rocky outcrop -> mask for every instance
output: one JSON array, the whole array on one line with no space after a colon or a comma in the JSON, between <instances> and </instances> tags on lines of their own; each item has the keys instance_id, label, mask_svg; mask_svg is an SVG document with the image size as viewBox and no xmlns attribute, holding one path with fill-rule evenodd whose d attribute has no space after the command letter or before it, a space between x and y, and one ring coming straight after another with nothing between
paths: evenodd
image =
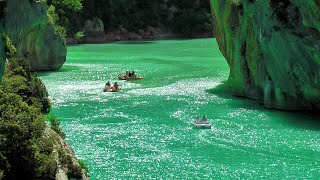
<instances>
[{"instance_id":1,"label":"rocky outcrop","mask_svg":"<svg viewBox=\"0 0 320 180\"><path fill-rule=\"evenodd\" d=\"M63 38L55 32L55 28L52 24L48 22L47 13L47 8L46 4L39 1L19 0L11 0L7 2L5 18L5 31L11 39L13 43L16 47L18 51L16 56L23 56L27 58L30 63L31 67L33 71L54 70L61 68L66 60L67 49L66 48L66 44Z\"/></svg>"},{"instance_id":2,"label":"rocky outcrop","mask_svg":"<svg viewBox=\"0 0 320 180\"><path fill-rule=\"evenodd\" d=\"M103 36L105 33L104 29L104 25L101 19L95 17L91 20L86 20L85 23L83 30L85 32L86 36Z\"/></svg>"},{"instance_id":3,"label":"rocky outcrop","mask_svg":"<svg viewBox=\"0 0 320 180\"><path fill-rule=\"evenodd\" d=\"M46 139L50 139L53 143L54 144L54 148L52 153L55 154L56 164L56 170L55 179L58 180L68 180L68 175L74 177L72 178L77 177L77 179L86 180L87 180L91 179L87 176L87 172L83 169L81 169L81 167L78 162L76 157L75 156L74 152L69 144L62 139L57 133L47 126L45 130L45 131L44 135Z\"/></svg>"},{"instance_id":4,"label":"rocky outcrop","mask_svg":"<svg viewBox=\"0 0 320 180\"><path fill-rule=\"evenodd\" d=\"M211 3L215 28L215 34L221 51L226 58L230 68L230 74L228 82L235 95L243 96L258 100L268 108L273 108L291 110L320 110L320 12L320 4L318 0L284 0L280 1L272 0L268 1L246 0L211 0Z\"/></svg>"}]
</instances>

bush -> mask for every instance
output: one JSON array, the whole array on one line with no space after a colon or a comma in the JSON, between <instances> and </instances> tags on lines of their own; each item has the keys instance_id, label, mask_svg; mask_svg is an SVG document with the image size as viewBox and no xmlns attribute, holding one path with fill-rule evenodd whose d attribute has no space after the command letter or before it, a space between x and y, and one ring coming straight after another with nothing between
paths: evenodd
<instances>
[{"instance_id":1,"label":"bush","mask_svg":"<svg viewBox=\"0 0 320 180\"><path fill-rule=\"evenodd\" d=\"M12 93L5 92L2 90L0 90L0 132L1 142L0 151L2 154L4 161L0 161L0 169L3 169L6 177L9 179L20 179L22 176L30 178L34 177L35 173L35 155L37 151L37 147L36 143L38 139L42 136L45 126L44 118L41 114L39 109L27 105L19 95Z\"/></svg>"},{"instance_id":2,"label":"bush","mask_svg":"<svg viewBox=\"0 0 320 180\"><path fill-rule=\"evenodd\" d=\"M55 116L51 115L49 115L48 118L49 121L52 129L63 139L65 138L65 134L60 127L60 122Z\"/></svg>"},{"instance_id":3,"label":"bush","mask_svg":"<svg viewBox=\"0 0 320 180\"><path fill-rule=\"evenodd\" d=\"M7 34L4 33L2 34L5 45L4 47L5 49L5 53L8 58L10 58L14 57L14 56L17 51L17 50L13 44L12 44L11 40Z\"/></svg>"},{"instance_id":4,"label":"bush","mask_svg":"<svg viewBox=\"0 0 320 180\"><path fill-rule=\"evenodd\" d=\"M44 131L46 126L42 112L49 112L48 94L40 79L31 74L28 62L23 59L11 58L7 64L2 82L0 84L0 169L0 177L4 175L6 179L53 179L57 168L53 152L53 142L44 136Z\"/></svg>"},{"instance_id":5,"label":"bush","mask_svg":"<svg viewBox=\"0 0 320 180\"><path fill-rule=\"evenodd\" d=\"M89 172L89 167L84 161L80 160L78 160L78 162L82 170L83 169L87 171L85 172Z\"/></svg>"},{"instance_id":6,"label":"bush","mask_svg":"<svg viewBox=\"0 0 320 180\"><path fill-rule=\"evenodd\" d=\"M3 170L0 170L0 180L4 179L4 174Z\"/></svg>"},{"instance_id":7,"label":"bush","mask_svg":"<svg viewBox=\"0 0 320 180\"><path fill-rule=\"evenodd\" d=\"M61 163L66 165L67 166L66 168L68 169L68 173L67 174L69 179L76 178L81 178L82 174L82 168L79 166L75 166L73 163L71 156L66 154L61 149L59 152L60 161Z\"/></svg>"},{"instance_id":8,"label":"bush","mask_svg":"<svg viewBox=\"0 0 320 180\"><path fill-rule=\"evenodd\" d=\"M24 101L30 105L40 108L42 113L47 114L49 113L51 107L49 97L48 99L48 94L47 90L45 86L39 78L31 74L31 69L29 63L25 59L19 58L11 58L6 66L6 68L1 85L2 89L6 92L16 93L22 97Z\"/></svg>"},{"instance_id":9,"label":"bush","mask_svg":"<svg viewBox=\"0 0 320 180\"><path fill-rule=\"evenodd\" d=\"M75 38L79 41L81 41L84 37L85 36L83 31L80 31L75 34Z\"/></svg>"},{"instance_id":10,"label":"bush","mask_svg":"<svg viewBox=\"0 0 320 180\"><path fill-rule=\"evenodd\" d=\"M36 165L36 170L35 168L36 173L36 177L39 179L55 179L55 174L58 167L56 162L55 155L53 152L54 148L54 140L50 137L43 136L38 140L37 145L37 150L35 156L36 161L34 162Z\"/></svg>"}]
</instances>

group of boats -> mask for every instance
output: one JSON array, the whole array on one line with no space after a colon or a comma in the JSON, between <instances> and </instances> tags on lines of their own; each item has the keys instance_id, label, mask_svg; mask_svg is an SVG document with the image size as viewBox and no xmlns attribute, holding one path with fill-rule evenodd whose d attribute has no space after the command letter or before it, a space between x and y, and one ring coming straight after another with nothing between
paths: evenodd
<instances>
[{"instance_id":1,"label":"group of boats","mask_svg":"<svg viewBox=\"0 0 320 180\"><path fill-rule=\"evenodd\" d=\"M199 116L197 116L196 120L192 122L192 125L197 128L211 128L212 126L208 121L206 118L205 114L202 118L201 120ZM121 74L118 74L118 80L124 80L131 81L137 80L141 80L145 79L141 76L137 76L134 71L130 72L128 71L127 70L126 75L122 76ZM116 81L113 85L109 80L106 84L104 89L102 90L105 92L119 92L121 89Z\"/></svg>"},{"instance_id":2,"label":"group of boats","mask_svg":"<svg viewBox=\"0 0 320 180\"><path fill-rule=\"evenodd\" d=\"M121 81L125 80L130 81L138 80L142 80L145 79L141 76L137 76L134 71L130 72L128 70L124 76L123 76L120 74L118 74L118 80L122 80ZM119 92L121 89L116 81L113 85L109 80L106 84L104 89L102 90L105 92Z\"/></svg>"}]
</instances>

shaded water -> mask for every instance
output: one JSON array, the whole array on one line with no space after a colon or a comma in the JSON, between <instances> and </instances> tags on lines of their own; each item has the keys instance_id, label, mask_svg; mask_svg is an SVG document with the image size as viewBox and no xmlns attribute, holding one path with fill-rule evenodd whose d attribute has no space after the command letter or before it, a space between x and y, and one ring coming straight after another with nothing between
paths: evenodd
<instances>
[{"instance_id":1,"label":"shaded water","mask_svg":"<svg viewBox=\"0 0 320 180\"><path fill-rule=\"evenodd\" d=\"M226 91L222 83L227 80L229 69L214 39L202 39L198 40L182 40L135 42L72 46L68 48L68 59L64 67L57 72L39 74L46 85L54 103L54 114L61 119L63 129L67 135L67 140L73 147L78 157L89 164L91 179L178 179L261 178L293 179L306 177L315 178L320 177L320 136L318 118L308 115L266 110L255 102L230 96ZM122 91L118 93L103 93L102 89L111 76L116 81L117 74L132 69L146 78L142 81L130 82L120 82ZM207 130L194 129L189 123L198 115L206 114L214 128Z\"/></svg>"}]
</instances>

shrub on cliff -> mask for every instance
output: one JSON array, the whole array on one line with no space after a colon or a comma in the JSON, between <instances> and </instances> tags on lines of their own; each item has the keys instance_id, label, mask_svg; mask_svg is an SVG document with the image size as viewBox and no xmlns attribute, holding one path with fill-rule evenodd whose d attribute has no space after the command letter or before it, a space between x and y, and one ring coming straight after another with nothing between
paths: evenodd
<instances>
[{"instance_id":1,"label":"shrub on cliff","mask_svg":"<svg viewBox=\"0 0 320 180\"><path fill-rule=\"evenodd\" d=\"M85 170L87 171L85 172L89 172L89 167L84 161L80 160L78 160L78 162L81 168Z\"/></svg>"},{"instance_id":2,"label":"shrub on cliff","mask_svg":"<svg viewBox=\"0 0 320 180\"><path fill-rule=\"evenodd\" d=\"M83 31L80 31L76 33L75 36L75 37L77 41L81 41L85 36Z\"/></svg>"},{"instance_id":3,"label":"shrub on cliff","mask_svg":"<svg viewBox=\"0 0 320 180\"><path fill-rule=\"evenodd\" d=\"M4 41L4 43L5 53L8 58L14 57L14 56L17 51L17 50L13 44L11 40L7 34L3 33L2 36L2 37Z\"/></svg>"},{"instance_id":4,"label":"shrub on cliff","mask_svg":"<svg viewBox=\"0 0 320 180\"><path fill-rule=\"evenodd\" d=\"M35 77L31 74L29 64L23 59L11 58L7 64L4 76L2 81L0 84L0 169L3 170L3 174L6 179L20 179L24 178L29 179L54 179L56 167L55 159L52 153L53 143L43 137L44 134L45 124L44 118L41 112L48 112L51 107L46 107L49 103L47 99L48 95L45 88L39 79Z\"/></svg>"},{"instance_id":5,"label":"shrub on cliff","mask_svg":"<svg viewBox=\"0 0 320 180\"><path fill-rule=\"evenodd\" d=\"M60 121L54 116L50 114L47 118L49 121L52 129L63 139L65 138L65 134L60 127Z\"/></svg>"},{"instance_id":6,"label":"shrub on cliff","mask_svg":"<svg viewBox=\"0 0 320 180\"><path fill-rule=\"evenodd\" d=\"M37 141L42 135L45 127L45 123L43 117L40 112L38 108L31 106L24 102L22 98L18 94L5 92L0 88L0 143L0 152L3 157L0 163L0 169L3 169L5 172L5 176L9 179L16 179L23 174L27 177L32 177L37 173L34 170L34 162L36 157L37 147Z\"/></svg>"},{"instance_id":7,"label":"shrub on cliff","mask_svg":"<svg viewBox=\"0 0 320 180\"><path fill-rule=\"evenodd\" d=\"M33 106L37 107L42 110L40 111L45 114L49 113L51 107L46 88L39 78L32 75L31 70L29 63L25 60L21 58L11 58L7 64L6 68L1 85L1 88L6 92L11 93L15 93L21 96L26 103Z\"/></svg>"},{"instance_id":8,"label":"shrub on cliff","mask_svg":"<svg viewBox=\"0 0 320 180\"><path fill-rule=\"evenodd\" d=\"M60 1L54 0L46 0L46 4L47 3L49 7L47 11L48 19L48 21L55 25L55 32L64 38L67 36L68 28L70 24L70 22L69 18L66 14L70 13L69 11L75 12L79 12L83 7L82 4L82 0L64 0Z\"/></svg>"}]
</instances>

